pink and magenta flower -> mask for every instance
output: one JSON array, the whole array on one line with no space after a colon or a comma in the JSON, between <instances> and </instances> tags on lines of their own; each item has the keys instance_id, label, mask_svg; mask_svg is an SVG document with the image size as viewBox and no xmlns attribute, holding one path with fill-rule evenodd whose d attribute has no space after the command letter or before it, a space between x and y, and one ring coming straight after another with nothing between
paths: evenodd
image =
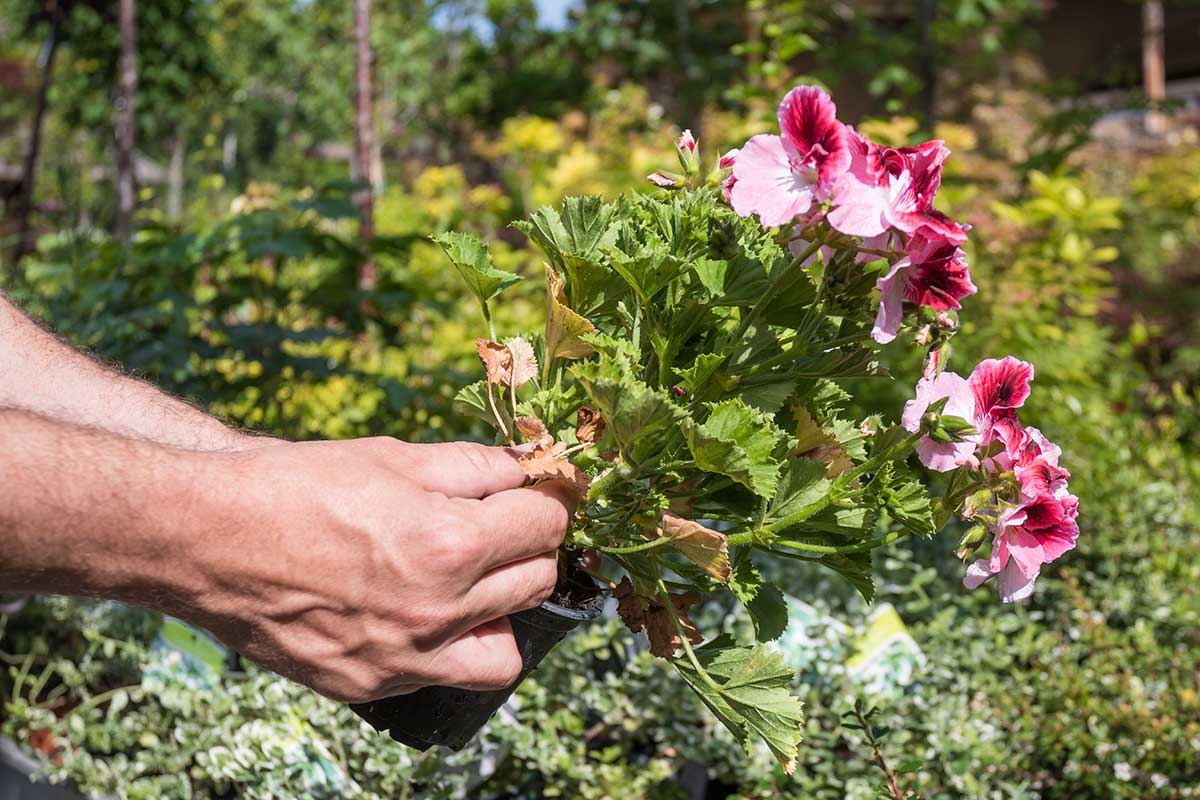
<instances>
[{"instance_id":1,"label":"pink and magenta flower","mask_svg":"<svg viewBox=\"0 0 1200 800\"><path fill-rule=\"evenodd\" d=\"M995 534L990 558L977 560L969 566L963 580L964 586L973 590L993 577L997 577L997 587L1003 602L1011 602L1029 597L1043 564L1050 563L1075 547L1079 531L1077 520L1078 498L1065 492L1061 497L1044 494L1027 500L1019 506L1002 515L993 529Z\"/></svg>"},{"instance_id":2,"label":"pink and magenta flower","mask_svg":"<svg viewBox=\"0 0 1200 800\"><path fill-rule=\"evenodd\" d=\"M1004 359L988 359L980 362L972 373L970 380L979 415L979 427L984 432L983 445L997 439L1004 444L1006 452L1012 455L1024 442L1024 432L1015 411L1023 405L1030 393L1030 383L1035 375L1033 365L1008 355Z\"/></svg>"},{"instance_id":3,"label":"pink and magenta flower","mask_svg":"<svg viewBox=\"0 0 1200 800\"><path fill-rule=\"evenodd\" d=\"M929 406L943 398L947 399L941 415L956 416L973 423L976 416L976 405L975 396L967 380L952 372L944 372L935 377L921 379L916 386L916 397L905 404L900 424L913 434L921 429L921 421ZM978 434L966 436L959 442L942 442L925 435L917 444L917 453L920 460L927 468L944 473L974 462L974 456L979 440Z\"/></svg>"},{"instance_id":4,"label":"pink and magenta flower","mask_svg":"<svg viewBox=\"0 0 1200 800\"><path fill-rule=\"evenodd\" d=\"M942 238L959 245L965 241L965 230L933 208L934 199L941 183L942 167L950 152L939 139L918 146L897 148L878 145L852 129L847 129L846 136L851 157L849 167L839 180L833 194L834 207L828 218L831 225L843 234L870 238L892 229L911 235L921 231L928 238Z\"/></svg>"},{"instance_id":5,"label":"pink and magenta flower","mask_svg":"<svg viewBox=\"0 0 1200 800\"><path fill-rule=\"evenodd\" d=\"M730 202L735 212L742 216L758 215L762 224L769 227L786 224L828 198L851 162L845 126L836 119L836 107L827 94L816 87L802 86L794 89L785 96L778 109L780 135L760 135L752 137L740 150L733 168Z\"/></svg>"},{"instance_id":6,"label":"pink and magenta flower","mask_svg":"<svg viewBox=\"0 0 1200 800\"><path fill-rule=\"evenodd\" d=\"M907 255L894 263L888 273L876 281L880 294L880 303L871 337L882 345L896 339L903 316L903 304L905 300L915 305L928 306L938 311L961 308L960 300L975 293L977 289L971 280L963 252L957 245L946 239L928 239L919 234L911 239Z\"/></svg>"}]
</instances>

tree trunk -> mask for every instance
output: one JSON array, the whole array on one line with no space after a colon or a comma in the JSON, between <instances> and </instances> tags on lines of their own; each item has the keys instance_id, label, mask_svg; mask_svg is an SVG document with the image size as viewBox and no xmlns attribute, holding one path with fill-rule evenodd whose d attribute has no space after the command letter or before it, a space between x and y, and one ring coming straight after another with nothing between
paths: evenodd
<instances>
[{"instance_id":1,"label":"tree trunk","mask_svg":"<svg viewBox=\"0 0 1200 800\"><path fill-rule=\"evenodd\" d=\"M360 179L369 186L360 193L357 200L360 210L360 237L365 247L369 246L374 234L373 205L373 194L376 181L373 166L374 141L372 95L372 57L370 41L371 21L371 0L355 0L356 82L356 145L357 171ZM363 289L372 289L376 282L376 265L369 255L360 266L357 285Z\"/></svg>"},{"instance_id":2,"label":"tree trunk","mask_svg":"<svg viewBox=\"0 0 1200 800\"><path fill-rule=\"evenodd\" d=\"M182 129L179 129L172 141L168 175L167 214L168 219L173 222L178 221L182 215L182 206L185 158L186 152L185 145L186 141Z\"/></svg>"},{"instance_id":3,"label":"tree trunk","mask_svg":"<svg viewBox=\"0 0 1200 800\"><path fill-rule=\"evenodd\" d=\"M236 164L237 159L238 139L236 131L231 128L227 128L224 135L222 143L222 173L227 182L231 181Z\"/></svg>"},{"instance_id":4,"label":"tree trunk","mask_svg":"<svg viewBox=\"0 0 1200 800\"><path fill-rule=\"evenodd\" d=\"M932 39L932 29L937 17L938 0L919 0L917 12L918 40L918 72L921 82L921 87L918 99L918 107L926 129L931 133L936 123L937 102L938 66L936 62L937 51Z\"/></svg>"},{"instance_id":5,"label":"tree trunk","mask_svg":"<svg viewBox=\"0 0 1200 800\"><path fill-rule=\"evenodd\" d=\"M19 260L34 249L31 220L37 165L40 153L42 132L48 104L48 93L52 83L54 63L61 36L61 16L56 14L51 18L49 31L43 51L44 55L40 80L26 153L23 160L22 173L14 210L14 215L17 221L17 236L10 268L15 276Z\"/></svg>"},{"instance_id":6,"label":"tree trunk","mask_svg":"<svg viewBox=\"0 0 1200 800\"><path fill-rule=\"evenodd\" d=\"M1149 107L1145 119L1145 131L1152 135L1161 135L1165 128L1165 120L1160 109L1165 96L1164 33L1164 10L1161 0L1146 0L1142 8L1143 38L1143 75L1144 89Z\"/></svg>"},{"instance_id":7,"label":"tree trunk","mask_svg":"<svg viewBox=\"0 0 1200 800\"><path fill-rule=\"evenodd\" d=\"M136 177L134 173L137 77L135 0L120 0L120 31L121 45L119 67L119 94L116 123L116 186L117 200L116 233L119 240L127 245L132 239L132 221L136 197Z\"/></svg>"}]
</instances>

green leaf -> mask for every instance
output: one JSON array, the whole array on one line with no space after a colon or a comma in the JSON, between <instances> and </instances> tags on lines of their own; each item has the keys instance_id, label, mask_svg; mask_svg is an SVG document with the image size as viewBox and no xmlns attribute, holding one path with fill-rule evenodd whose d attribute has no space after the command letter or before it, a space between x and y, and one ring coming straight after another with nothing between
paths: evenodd
<instances>
[{"instance_id":1,"label":"green leaf","mask_svg":"<svg viewBox=\"0 0 1200 800\"><path fill-rule=\"evenodd\" d=\"M695 652L702 667L711 676L712 684L685 658L672 661L683 677L713 713L742 743L749 753L755 736L763 740L787 773L794 772L804 719L802 702L787 690L795 676L780 654L765 646L754 648L700 648Z\"/></svg>"},{"instance_id":2,"label":"green leaf","mask_svg":"<svg viewBox=\"0 0 1200 800\"><path fill-rule=\"evenodd\" d=\"M626 224L622 229L621 245L608 248L605 253L612 267L636 293L643 303L648 305L654 297L683 271L685 265L667 248L666 244L658 241L645 241L639 232Z\"/></svg>"},{"instance_id":3,"label":"green leaf","mask_svg":"<svg viewBox=\"0 0 1200 800\"><path fill-rule=\"evenodd\" d=\"M820 562L833 569L849 580L868 603L872 601L875 593L875 586L871 573L871 555L869 551L852 553L825 555Z\"/></svg>"},{"instance_id":4,"label":"green leaf","mask_svg":"<svg viewBox=\"0 0 1200 800\"><path fill-rule=\"evenodd\" d=\"M487 397L487 380L481 380L459 389L454 399L454 405L459 412L481 419L493 426L495 422Z\"/></svg>"},{"instance_id":5,"label":"green leaf","mask_svg":"<svg viewBox=\"0 0 1200 800\"><path fill-rule=\"evenodd\" d=\"M929 493L918 481L913 479L902 481L895 476L895 462L887 462L871 481L871 487L876 492L881 505L896 522L919 536L933 536L936 531Z\"/></svg>"},{"instance_id":6,"label":"green leaf","mask_svg":"<svg viewBox=\"0 0 1200 800\"><path fill-rule=\"evenodd\" d=\"M734 562L731 572L728 587L743 605L748 605L754 598L763 584L763 578L756 565L750 560L748 548L744 548Z\"/></svg>"},{"instance_id":7,"label":"green leaf","mask_svg":"<svg viewBox=\"0 0 1200 800\"><path fill-rule=\"evenodd\" d=\"M716 373L724 361L724 356L716 353L706 353L697 356L690 367L676 370L681 380L682 388L690 394L707 381Z\"/></svg>"},{"instance_id":8,"label":"green leaf","mask_svg":"<svg viewBox=\"0 0 1200 800\"><path fill-rule=\"evenodd\" d=\"M627 371L619 377L614 377L613 372L621 373L604 363L586 362L573 366L572 372L604 419L608 430L619 445L623 453L637 461L644 456L657 451L662 434L679 426L686 417L686 413L674 403L666 392L653 389L635 378Z\"/></svg>"},{"instance_id":9,"label":"green leaf","mask_svg":"<svg viewBox=\"0 0 1200 800\"><path fill-rule=\"evenodd\" d=\"M858 540L866 538L874 531L878 516L875 509L865 506L858 506L847 508L828 506L801 523L802 530L834 534L847 539Z\"/></svg>"},{"instance_id":10,"label":"green leaf","mask_svg":"<svg viewBox=\"0 0 1200 800\"><path fill-rule=\"evenodd\" d=\"M768 509L767 522L777 524L782 528L803 521L817 511L812 507L828 494L832 484L826 477L826 465L814 459L796 458L788 461L785 465L777 492Z\"/></svg>"},{"instance_id":11,"label":"green leaf","mask_svg":"<svg viewBox=\"0 0 1200 800\"><path fill-rule=\"evenodd\" d=\"M761 642L771 641L780 637L786 628L788 621L788 610L786 600L781 590L773 584L764 584L747 606L755 631L756 641Z\"/></svg>"},{"instance_id":12,"label":"green leaf","mask_svg":"<svg viewBox=\"0 0 1200 800\"><path fill-rule=\"evenodd\" d=\"M735 396L740 399L748 405L768 414L773 414L780 410L795 390L796 381L789 376L787 379L754 385L744 389Z\"/></svg>"},{"instance_id":13,"label":"green leaf","mask_svg":"<svg viewBox=\"0 0 1200 800\"><path fill-rule=\"evenodd\" d=\"M565 293L569 306L582 316L587 317L614 304L619 298L612 296L612 288L621 284L620 278L603 261L603 251L615 240L617 229L610 224L614 207L597 197L569 197L564 200L562 214L547 205L539 209L526 221L513 222L513 226L524 233L543 251L553 266L566 276Z\"/></svg>"},{"instance_id":14,"label":"green leaf","mask_svg":"<svg viewBox=\"0 0 1200 800\"><path fill-rule=\"evenodd\" d=\"M520 276L495 268L486 244L475 235L453 232L431 235L431 239L441 247L459 272L472 292L482 305L505 289L521 280Z\"/></svg>"},{"instance_id":15,"label":"green leaf","mask_svg":"<svg viewBox=\"0 0 1200 800\"><path fill-rule=\"evenodd\" d=\"M707 471L725 475L742 484L761 497L768 498L775 494L781 464L774 456L775 449L786 439L786 435L774 423L770 417L737 399L731 399L718 404L708 404L712 412L707 420L699 426L691 425L686 429L689 446L697 466Z\"/></svg>"}]
</instances>

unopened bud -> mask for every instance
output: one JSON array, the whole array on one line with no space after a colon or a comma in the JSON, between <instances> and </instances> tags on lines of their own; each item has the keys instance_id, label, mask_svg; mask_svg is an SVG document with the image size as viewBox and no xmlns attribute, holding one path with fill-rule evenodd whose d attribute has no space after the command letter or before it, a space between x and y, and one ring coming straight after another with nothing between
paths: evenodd
<instances>
[{"instance_id":1,"label":"unopened bud","mask_svg":"<svg viewBox=\"0 0 1200 800\"><path fill-rule=\"evenodd\" d=\"M932 435L939 430L940 416L937 412L930 411L922 415L920 422L922 432L928 435Z\"/></svg>"},{"instance_id":2,"label":"unopened bud","mask_svg":"<svg viewBox=\"0 0 1200 800\"><path fill-rule=\"evenodd\" d=\"M915 336L915 343L920 346L927 346L933 341L933 333L930 325L925 325L918 330Z\"/></svg>"},{"instance_id":3,"label":"unopened bud","mask_svg":"<svg viewBox=\"0 0 1200 800\"><path fill-rule=\"evenodd\" d=\"M684 181L682 177L669 172L657 171L647 176L647 180L661 188L672 190L682 188Z\"/></svg>"},{"instance_id":4,"label":"unopened bud","mask_svg":"<svg viewBox=\"0 0 1200 800\"><path fill-rule=\"evenodd\" d=\"M987 527L982 524L977 524L968 529L960 541L956 551L956 555L959 559L964 561L972 555L979 547L983 542L987 534Z\"/></svg>"},{"instance_id":5,"label":"unopened bud","mask_svg":"<svg viewBox=\"0 0 1200 800\"><path fill-rule=\"evenodd\" d=\"M699 170L699 159L697 142L690 130L686 128L676 142L677 153L682 170L687 177L693 175Z\"/></svg>"},{"instance_id":6,"label":"unopened bud","mask_svg":"<svg viewBox=\"0 0 1200 800\"><path fill-rule=\"evenodd\" d=\"M957 314L949 310L945 310L938 313L935 318L936 325L946 331L953 331L957 330L958 324Z\"/></svg>"},{"instance_id":7,"label":"unopened bud","mask_svg":"<svg viewBox=\"0 0 1200 800\"><path fill-rule=\"evenodd\" d=\"M992 493L990 489L983 488L968 496L964 503L961 513L964 519L971 519L984 507L991 501Z\"/></svg>"}]
</instances>

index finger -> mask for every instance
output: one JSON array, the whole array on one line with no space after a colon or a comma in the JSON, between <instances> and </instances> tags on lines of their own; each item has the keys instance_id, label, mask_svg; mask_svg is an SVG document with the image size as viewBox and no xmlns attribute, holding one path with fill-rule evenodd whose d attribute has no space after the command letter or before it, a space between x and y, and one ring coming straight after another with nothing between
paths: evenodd
<instances>
[{"instance_id":1,"label":"index finger","mask_svg":"<svg viewBox=\"0 0 1200 800\"><path fill-rule=\"evenodd\" d=\"M483 498L495 493L521 486L528 479L518 460L520 453L513 448L488 446L471 442L450 442L434 444L406 444L404 453L409 469L406 476L428 491L441 493L449 497L472 498Z\"/></svg>"},{"instance_id":2,"label":"index finger","mask_svg":"<svg viewBox=\"0 0 1200 800\"><path fill-rule=\"evenodd\" d=\"M572 518L577 497L563 481L546 481L532 487L511 489L493 494L473 503L469 511L476 521L475 534L484 538L480 549L484 554L479 564L479 575L483 574L499 566L523 560L555 550L561 545Z\"/></svg>"}]
</instances>

